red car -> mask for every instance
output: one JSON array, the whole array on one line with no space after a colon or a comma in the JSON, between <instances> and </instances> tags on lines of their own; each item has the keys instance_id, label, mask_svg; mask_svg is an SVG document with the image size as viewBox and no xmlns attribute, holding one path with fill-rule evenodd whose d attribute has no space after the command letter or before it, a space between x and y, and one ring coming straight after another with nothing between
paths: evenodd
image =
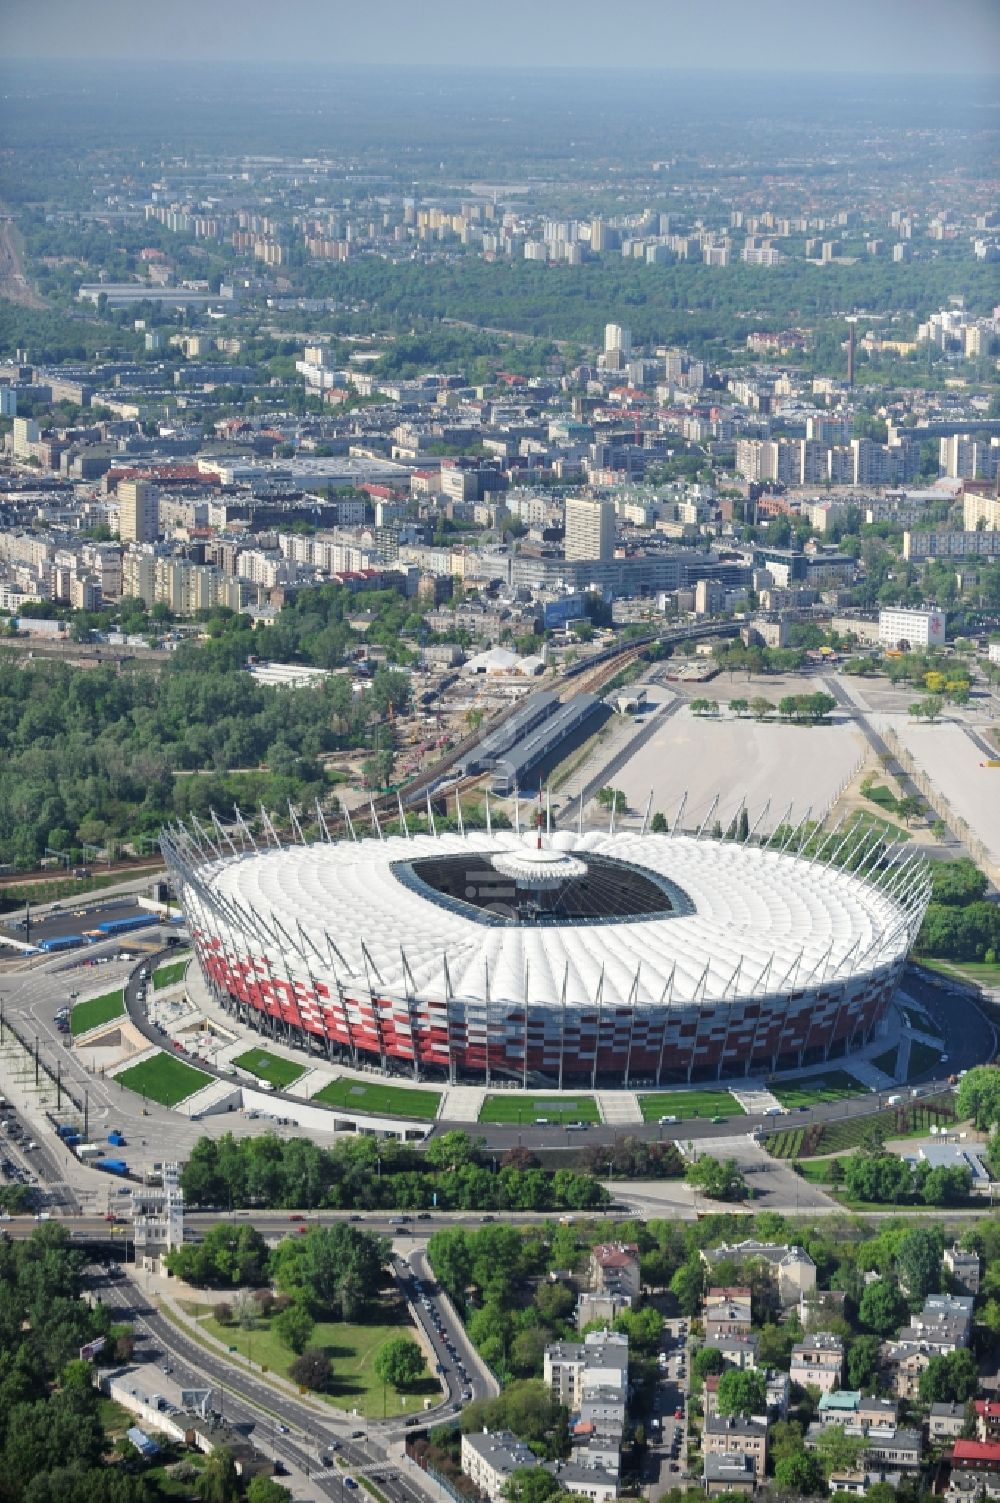
<instances>
[{"instance_id":1,"label":"red car","mask_svg":"<svg viewBox=\"0 0 1000 1503\"><path fill-rule=\"evenodd\" d=\"M289 1222L302 1222L306 1219L302 1214L294 1213L289 1216Z\"/></svg>"}]
</instances>

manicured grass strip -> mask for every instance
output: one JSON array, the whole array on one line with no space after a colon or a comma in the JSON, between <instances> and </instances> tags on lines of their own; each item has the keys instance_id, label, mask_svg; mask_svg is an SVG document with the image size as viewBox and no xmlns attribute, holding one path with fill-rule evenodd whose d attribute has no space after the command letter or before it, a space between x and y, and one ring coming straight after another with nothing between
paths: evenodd
<instances>
[{"instance_id":1,"label":"manicured grass strip","mask_svg":"<svg viewBox=\"0 0 1000 1503\"><path fill-rule=\"evenodd\" d=\"M115 1078L118 1083L132 1091L168 1107L172 1107L191 1096L209 1082L212 1077L171 1055L162 1052L118 1074Z\"/></svg>"},{"instance_id":2,"label":"manicured grass strip","mask_svg":"<svg viewBox=\"0 0 1000 1503\"><path fill-rule=\"evenodd\" d=\"M878 1070L895 1079L899 1045L873 1058L871 1062Z\"/></svg>"},{"instance_id":3,"label":"manicured grass strip","mask_svg":"<svg viewBox=\"0 0 1000 1503\"><path fill-rule=\"evenodd\" d=\"M72 1009L70 1019L71 1032L73 1036L79 1036L125 1013L123 989L119 988L91 999L76 1003Z\"/></svg>"},{"instance_id":4,"label":"manicured grass strip","mask_svg":"<svg viewBox=\"0 0 1000 1503\"><path fill-rule=\"evenodd\" d=\"M441 1098L440 1092L365 1082L341 1076L322 1088L311 1100L325 1106L374 1114L405 1117L430 1121L435 1118Z\"/></svg>"},{"instance_id":5,"label":"manicured grass strip","mask_svg":"<svg viewBox=\"0 0 1000 1503\"><path fill-rule=\"evenodd\" d=\"M941 1049L914 1039L911 1043L907 1076L907 1081L913 1081L936 1070L941 1074L948 1069L941 1064Z\"/></svg>"},{"instance_id":6,"label":"manicured grass strip","mask_svg":"<svg viewBox=\"0 0 1000 1503\"><path fill-rule=\"evenodd\" d=\"M679 1120L696 1119L710 1119L715 1116L734 1117L745 1115L744 1109L728 1091L722 1090L696 1090L667 1092L650 1095L640 1095L638 1099L644 1122L658 1122L661 1117L674 1114Z\"/></svg>"},{"instance_id":7,"label":"manicured grass strip","mask_svg":"<svg viewBox=\"0 0 1000 1503\"><path fill-rule=\"evenodd\" d=\"M358 1410L365 1416L382 1419L384 1406L387 1417L422 1411L425 1397L439 1397L440 1390L436 1380L427 1372L412 1388L402 1392L388 1385L383 1396L383 1385L374 1372L374 1362L379 1349L389 1340L408 1332L408 1324L401 1320L392 1324L375 1323L359 1325L321 1321L316 1324L309 1339L309 1346L324 1349L331 1359L334 1376L331 1393L314 1395L339 1409ZM204 1330L229 1346L235 1346L242 1355L284 1377L296 1354L281 1343L266 1319L259 1319L252 1331L236 1326L223 1326L211 1316L198 1321Z\"/></svg>"},{"instance_id":8,"label":"manicured grass strip","mask_svg":"<svg viewBox=\"0 0 1000 1503\"><path fill-rule=\"evenodd\" d=\"M802 1106L812 1106L826 1102L831 1102L864 1093L867 1089L856 1079L843 1070L831 1070L815 1076L800 1079L785 1085L777 1084L770 1087L771 1092L782 1105L790 1109Z\"/></svg>"},{"instance_id":9,"label":"manicured grass strip","mask_svg":"<svg viewBox=\"0 0 1000 1503\"><path fill-rule=\"evenodd\" d=\"M254 1048L233 1059L232 1064L272 1084L277 1088L282 1089L292 1084L306 1072L306 1067L266 1051Z\"/></svg>"},{"instance_id":10,"label":"manicured grass strip","mask_svg":"<svg viewBox=\"0 0 1000 1503\"><path fill-rule=\"evenodd\" d=\"M926 968L952 979L988 988L1000 987L1000 964L988 964L984 962L966 962L958 963L921 957L918 962Z\"/></svg>"},{"instance_id":11,"label":"manicured grass strip","mask_svg":"<svg viewBox=\"0 0 1000 1503\"><path fill-rule=\"evenodd\" d=\"M805 1128L795 1128L781 1131L768 1136L766 1140L767 1149L773 1157L782 1159L795 1158L801 1153L803 1140L806 1132Z\"/></svg>"},{"instance_id":12,"label":"manicured grass strip","mask_svg":"<svg viewBox=\"0 0 1000 1503\"><path fill-rule=\"evenodd\" d=\"M587 1095L565 1097L554 1093L549 1096L526 1097L520 1094L501 1094L486 1096L478 1120L483 1123L532 1125L543 1119L547 1122L562 1124L579 1122L598 1123L600 1119L594 1097Z\"/></svg>"},{"instance_id":13,"label":"manicured grass strip","mask_svg":"<svg viewBox=\"0 0 1000 1503\"><path fill-rule=\"evenodd\" d=\"M178 983L183 980L190 956L186 956L178 960L162 965L154 972L152 980L154 990L159 990Z\"/></svg>"}]
</instances>

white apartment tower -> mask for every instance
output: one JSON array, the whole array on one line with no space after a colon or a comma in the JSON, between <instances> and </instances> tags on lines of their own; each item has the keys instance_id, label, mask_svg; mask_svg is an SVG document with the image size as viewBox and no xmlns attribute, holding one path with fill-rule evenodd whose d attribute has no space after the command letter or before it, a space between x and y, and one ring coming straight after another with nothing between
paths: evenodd
<instances>
[{"instance_id":1,"label":"white apartment tower","mask_svg":"<svg viewBox=\"0 0 1000 1503\"><path fill-rule=\"evenodd\" d=\"M592 499L581 497L569 497L565 505L565 557L567 561L583 560L608 561L614 558L615 536L615 509L613 501Z\"/></svg>"},{"instance_id":2,"label":"white apartment tower","mask_svg":"<svg viewBox=\"0 0 1000 1503\"><path fill-rule=\"evenodd\" d=\"M632 349L632 334L629 328L611 323L605 325L604 348L605 353L619 353L625 359L630 357Z\"/></svg>"},{"instance_id":3,"label":"white apartment tower","mask_svg":"<svg viewBox=\"0 0 1000 1503\"><path fill-rule=\"evenodd\" d=\"M119 482L116 492L120 510L119 523L119 534L122 542L155 542L158 532L158 494L154 486L148 481L134 479Z\"/></svg>"}]
</instances>

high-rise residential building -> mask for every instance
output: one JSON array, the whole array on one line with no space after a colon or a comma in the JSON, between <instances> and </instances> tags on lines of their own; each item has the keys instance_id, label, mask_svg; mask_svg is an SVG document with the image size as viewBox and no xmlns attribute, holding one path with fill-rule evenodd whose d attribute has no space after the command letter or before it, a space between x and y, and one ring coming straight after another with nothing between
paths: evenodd
<instances>
[{"instance_id":1,"label":"high-rise residential building","mask_svg":"<svg viewBox=\"0 0 1000 1503\"><path fill-rule=\"evenodd\" d=\"M615 352L620 354L626 359L631 355L632 345L632 336L630 328L611 323L605 325L604 348L606 354Z\"/></svg>"},{"instance_id":2,"label":"high-rise residential building","mask_svg":"<svg viewBox=\"0 0 1000 1503\"><path fill-rule=\"evenodd\" d=\"M565 507L565 556L568 561L579 560L611 561L614 557L615 535L615 510L613 501L592 499L581 497L569 497Z\"/></svg>"},{"instance_id":3,"label":"high-rise residential building","mask_svg":"<svg viewBox=\"0 0 1000 1503\"><path fill-rule=\"evenodd\" d=\"M158 493L150 482L138 479L120 481L117 488L117 497L119 504L119 534L122 542L154 542L158 533Z\"/></svg>"},{"instance_id":4,"label":"high-rise residential building","mask_svg":"<svg viewBox=\"0 0 1000 1503\"><path fill-rule=\"evenodd\" d=\"M40 441L40 431L38 423L32 418L15 416L13 421L12 444L14 459L26 460L32 456L32 446Z\"/></svg>"}]
</instances>

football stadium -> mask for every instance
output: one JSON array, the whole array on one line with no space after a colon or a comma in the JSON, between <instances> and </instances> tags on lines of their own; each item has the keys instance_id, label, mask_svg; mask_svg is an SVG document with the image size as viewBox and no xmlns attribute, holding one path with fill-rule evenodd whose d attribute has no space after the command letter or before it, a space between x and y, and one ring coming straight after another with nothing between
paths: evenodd
<instances>
[{"instance_id":1,"label":"football stadium","mask_svg":"<svg viewBox=\"0 0 1000 1503\"><path fill-rule=\"evenodd\" d=\"M929 899L925 862L906 848L885 849L876 831L813 833L805 853L797 830L762 841L628 831L467 830L398 835L282 843L266 815L263 838L239 819L234 827L174 826L161 837L206 983L228 1011L264 1033L347 1065L367 1065L409 1078L565 1088L653 1085L772 1072L842 1055L869 1042L887 1008Z\"/></svg>"}]
</instances>

